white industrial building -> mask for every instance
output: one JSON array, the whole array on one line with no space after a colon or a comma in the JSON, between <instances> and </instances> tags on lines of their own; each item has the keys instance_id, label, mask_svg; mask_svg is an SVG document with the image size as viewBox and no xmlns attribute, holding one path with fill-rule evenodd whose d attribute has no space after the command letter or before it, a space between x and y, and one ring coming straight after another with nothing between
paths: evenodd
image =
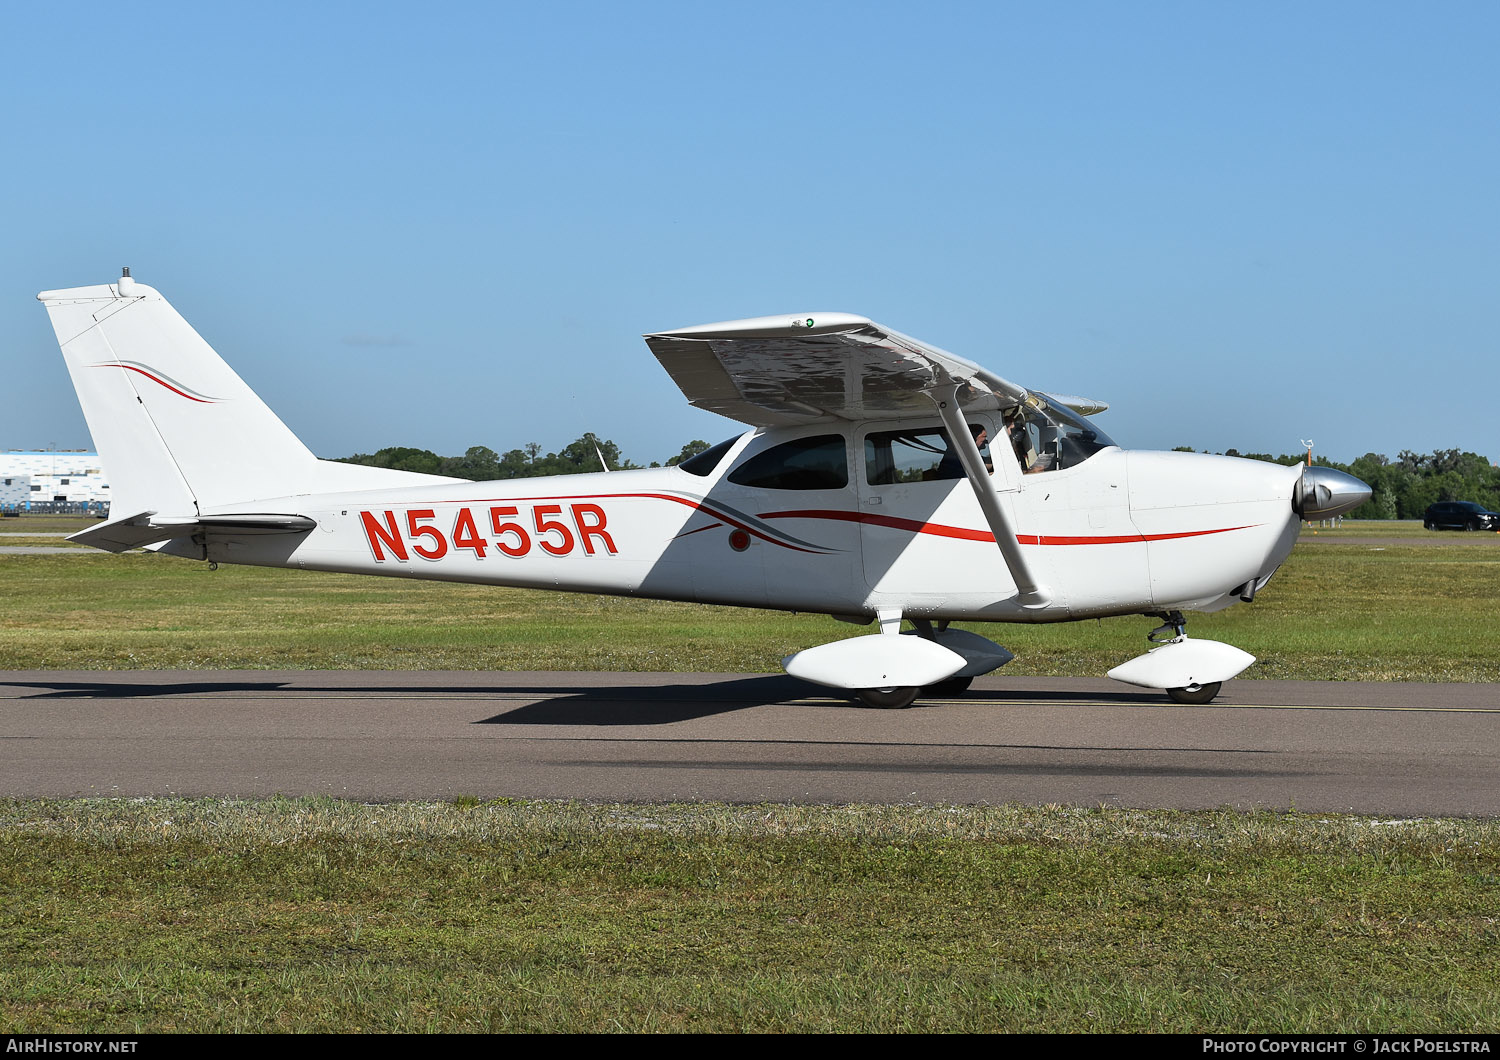
<instances>
[{"instance_id":1,"label":"white industrial building","mask_svg":"<svg viewBox=\"0 0 1500 1060\"><path fill-rule=\"evenodd\" d=\"M32 481L30 475L18 475L6 474L0 477L0 511L8 511L25 510L31 500L31 489Z\"/></svg>"},{"instance_id":2,"label":"white industrial building","mask_svg":"<svg viewBox=\"0 0 1500 1060\"><path fill-rule=\"evenodd\" d=\"M110 498L109 487L97 454L91 451L30 451L0 450L0 510L27 510L39 505L84 505L95 509L108 506Z\"/></svg>"}]
</instances>

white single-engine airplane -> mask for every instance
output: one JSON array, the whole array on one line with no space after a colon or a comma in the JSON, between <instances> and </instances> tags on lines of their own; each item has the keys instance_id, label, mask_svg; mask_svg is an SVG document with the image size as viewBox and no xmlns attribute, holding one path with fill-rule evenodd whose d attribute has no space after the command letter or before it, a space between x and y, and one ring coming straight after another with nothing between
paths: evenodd
<instances>
[{"instance_id":1,"label":"white single-engine airplane","mask_svg":"<svg viewBox=\"0 0 1500 1060\"><path fill-rule=\"evenodd\" d=\"M840 312L764 317L647 334L646 343L691 402L753 428L674 467L483 483L318 460L160 295L126 274L115 283L41 293L112 488L112 519L71 538L116 553L138 546L198 560L646 597L819 613L878 628L878 632L800 651L782 661L788 674L851 692L871 707L908 707L921 692L952 696L1013 657L1004 648L950 621L1053 622L1140 613L1164 621L1149 637L1159 646L1109 672L1116 680L1166 691L1177 702L1205 703L1255 658L1229 645L1185 636L1183 611L1213 611L1256 596L1292 549L1302 522L1347 512L1369 498L1367 485L1338 471L1202 454L1124 450L1085 419L1105 404L1028 390L963 359L862 318Z\"/></svg>"}]
</instances>

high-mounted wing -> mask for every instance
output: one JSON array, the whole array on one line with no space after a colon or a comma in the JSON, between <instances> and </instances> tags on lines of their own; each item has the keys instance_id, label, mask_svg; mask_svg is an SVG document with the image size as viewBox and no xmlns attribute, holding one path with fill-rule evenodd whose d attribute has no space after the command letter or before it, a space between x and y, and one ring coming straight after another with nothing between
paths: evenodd
<instances>
[{"instance_id":1,"label":"high-mounted wing","mask_svg":"<svg viewBox=\"0 0 1500 1060\"><path fill-rule=\"evenodd\" d=\"M813 313L795 317L773 316L709 324L647 335L646 342L692 404L753 426L795 425L824 419L863 420L930 414L934 405L926 393L933 387L959 383L959 400L965 409L990 410L1013 406L1026 399L1028 390L994 375L974 363L856 315L841 313Z\"/></svg>"},{"instance_id":2,"label":"high-mounted wing","mask_svg":"<svg viewBox=\"0 0 1500 1060\"><path fill-rule=\"evenodd\" d=\"M1044 395L1053 406L1061 405L1071 410L1081 416L1088 417L1107 410L1109 406L1104 402L1093 399L1070 395L1063 395L1049 392Z\"/></svg>"},{"instance_id":3,"label":"high-mounted wing","mask_svg":"<svg viewBox=\"0 0 1500 1060\"><path fill-rule=\"evenodd\" d=\"M853 314L816 313L794 317L764 317L702 325L644 336L650 348L692 404L756 427L805 424L829 419L853 421L939 414L945 423L980 506L1016 582L1019 599L1028 607L1044 607L1052 596L1029 563L963 418L964 412L1012 408L1024 402L1041 403L1045 398L988 372L972 362ZM1051 398L1087 416L1108 406L1087 398Z\"/></svg>"}]
</instances>

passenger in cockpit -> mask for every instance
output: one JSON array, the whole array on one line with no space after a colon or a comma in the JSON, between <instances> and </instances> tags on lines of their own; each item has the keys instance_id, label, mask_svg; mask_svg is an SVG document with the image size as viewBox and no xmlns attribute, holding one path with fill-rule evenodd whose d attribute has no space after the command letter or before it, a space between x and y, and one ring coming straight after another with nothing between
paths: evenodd
<instances>
[{"instance_id":1,"label":"passenger in cockpit","mask_svg":"<svg viewBox=\"0 0 1500 1060\"><path fill-rule=\"evenodd\" d=\"M964 468L956 448L950 443L938 467L934 479L957 479L965 477ZM988 473L993 473L993 465L992 456L986 452L988 441L987 428L980 424L970 424L969 427L976 446L980 451L985 468Z\"/></svg>"}]
</instances>

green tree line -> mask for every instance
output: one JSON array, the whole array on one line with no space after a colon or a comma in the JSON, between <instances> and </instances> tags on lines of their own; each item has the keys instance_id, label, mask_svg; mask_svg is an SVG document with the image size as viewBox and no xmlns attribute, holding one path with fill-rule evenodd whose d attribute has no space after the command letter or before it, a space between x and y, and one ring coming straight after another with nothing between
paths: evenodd
<instances>
[{"instance_id":1,"label":"green tree line","mask_svg":"<svg viewBox=\"0 0 1500 1060\"><path fill-rule=\"evenodd\" d=\"M1318 456L1313 463L1352 474L1372 487L1372 499L1349 515L1355 519L1420 519L1429 505L1441 501L1463 500L1476 502L1492 510L1500 510L1500 470L1486 457L1449 448L1424 455L1403 449L1394 461L1381 454L1367 453L1347 465ZM341 458L345 462L481 481L487 481L594 472L603 469L616 470L663 466L658 462L640 466L624 457L617 444L589 432L556 452L545 452L534 442L501 454L482 446L471 447L461 456L444 457L425 449L397 447ZM1305 462L1304 454L1243 453L1231 448L1223 454L1289 465ZM708 448L708 443L694 439L663 463L672 466Z\"/></svg>"},{"instance_id":2,"label":"green tree line","mask_svg":"<svg viewBox=\"0 0 1500 1060\"><path fill-rule=\"evenodd\" d=\"M461 456L441 456L429 450L404 447L388 447L371 454L356 454L338 459L344 462L480 481L502 480L662 466L657 461L643 466L626 459L615 442L599 438L591 431L556 452L543 453L541 445L533 442L501 454L482 446L471 447ZM665 461L668 466L674 465L708 448L708 442L693 440L685 445L679 453Z\"/></svg>"}]
</instances>

